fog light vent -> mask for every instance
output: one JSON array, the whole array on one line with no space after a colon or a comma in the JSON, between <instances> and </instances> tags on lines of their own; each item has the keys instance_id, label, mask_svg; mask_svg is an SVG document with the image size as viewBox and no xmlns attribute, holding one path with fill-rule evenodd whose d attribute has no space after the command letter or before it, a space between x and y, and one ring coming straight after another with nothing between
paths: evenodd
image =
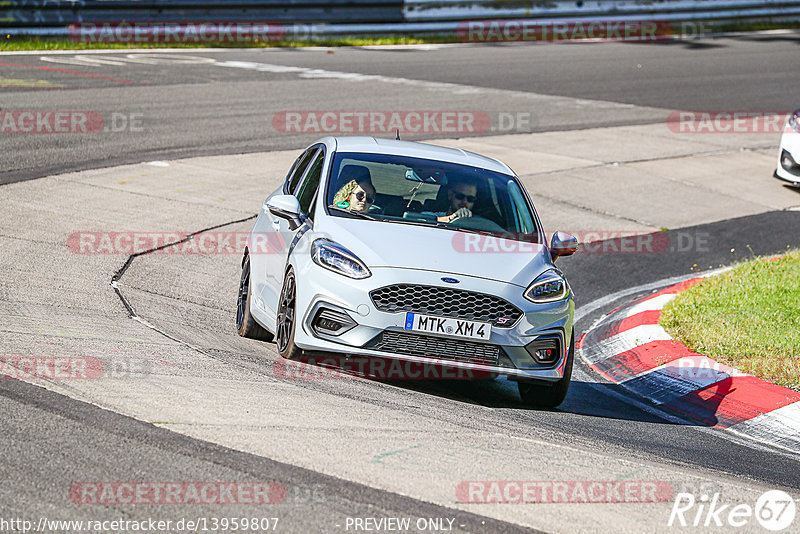
<instances>
[{"instance_id":1,"label":"fog light vent","mask_svg":"<svg viewBox=\"0 0 800 534\"><path fill-rule=\"evenodd\" d=\"M553 363L557 361L561 354L560 339L556 337L546 337L537 339L526 346L526 349L537 363Z\"/></svg>"},{"instance_id":2,"label":"fog light vent","mask_svg":"<svg viewBox=\"0 0 800 534\"><path fill-rule=\"evenodd\" d=\"M316 333L337 336L352 329L357 324L345 313L327 309L320 309L316 314L312 323L312 327Z\"/></svg>"}]
</instances>

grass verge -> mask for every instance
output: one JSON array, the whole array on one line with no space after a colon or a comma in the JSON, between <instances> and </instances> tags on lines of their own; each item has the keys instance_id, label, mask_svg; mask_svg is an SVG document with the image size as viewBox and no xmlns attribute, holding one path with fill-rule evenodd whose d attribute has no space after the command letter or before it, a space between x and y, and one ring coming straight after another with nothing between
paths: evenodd
<instances>
[{"instance_id":1,"label":"grass verge","mask_svg":"<svg viewBox=\"0 0 800 534\"><path fill-rule=\"evenodd\" d=\"M673 337L694 351L767 381L800 391L800 249L776 260L757 259L740 264L730 271L705 280L675 298L663 311L660 323Z\"/></svg>"},{"instance_id":2,"label":"grass verge","mask_svg":"<svg viewBox=\"0 0 800 534\"><path fill-rule=\"evenodd\" d=\"M186 43L84 43L65 40L16 38L4 36L0 42L0 51L25 51L113 49L192 48L271 48L276 47L293 48L317 46L322 47L335 47L389 45L418 44L451 42L455 39L443 38L390 37L365 39L355 38L327 39L317 39L305 41L261 41L228 43L224 42Z\"/></svg>"}]
</instances>

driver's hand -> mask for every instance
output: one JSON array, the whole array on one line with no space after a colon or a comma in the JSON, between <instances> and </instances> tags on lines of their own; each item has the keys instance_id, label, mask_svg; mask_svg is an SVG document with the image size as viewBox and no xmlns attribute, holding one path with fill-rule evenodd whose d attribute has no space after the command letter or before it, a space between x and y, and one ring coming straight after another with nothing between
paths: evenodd
<instances>
[{"instance_id":1,"label":"driver's hand","mask_svg":"<svg viewBox=\"0 0 800 534\"><path fill-rule=\"evenodd\" d=\"M459 209L450 216L450 220L451 222L457 219L464 217L471 217L472 215L472 211L465 207Z\"/></svg>"}]
</instances>

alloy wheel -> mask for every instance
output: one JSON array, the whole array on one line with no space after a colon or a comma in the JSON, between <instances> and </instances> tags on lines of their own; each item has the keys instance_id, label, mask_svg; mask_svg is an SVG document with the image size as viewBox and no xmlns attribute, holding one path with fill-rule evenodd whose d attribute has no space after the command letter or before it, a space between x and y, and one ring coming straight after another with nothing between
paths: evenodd
<instances>
[{"instance_id":1,"label":"alloy wheel","mask_svg":"<svg viewBox=\"0 0 800 534\"><path fill-rule=\"evenodd\" d=\"M290 272L287 276L281 296L278 315L277 336L277 347L282 354L288 347L295 319L295 282L294 277Z\"/></svg>"}]
</instances>

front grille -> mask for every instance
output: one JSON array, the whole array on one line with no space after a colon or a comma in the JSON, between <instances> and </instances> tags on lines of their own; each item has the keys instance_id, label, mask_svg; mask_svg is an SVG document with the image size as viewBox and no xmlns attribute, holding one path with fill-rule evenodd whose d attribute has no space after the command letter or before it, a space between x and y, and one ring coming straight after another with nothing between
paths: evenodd
<instances>
[{"instance_id":1,"label":"front grille","mask_svg":"<svg viewBox=\"0 0 800 534\"><path fill-rule=\"evenodd\" d=\"M393 353L436 358L446 360L494 365L498 364L499 352L499 346L452 339L448 339L424 335L389 331L383 331L368 343L364 348Z\"/></svg>"},{"instance_id":2,"label":"front grille","mask_svg":"<svg viewBox=\"0 0 800 534\"><path fill-rule=\"evenodd\" d=\"M378 310L386 312L411 312L487 322L500 327L512 327L523 313L517 307L500 297L464 290L432 286L405 284L396 284L373 290L370 295L374 304Z\"/></svg>"}]
</instances>

